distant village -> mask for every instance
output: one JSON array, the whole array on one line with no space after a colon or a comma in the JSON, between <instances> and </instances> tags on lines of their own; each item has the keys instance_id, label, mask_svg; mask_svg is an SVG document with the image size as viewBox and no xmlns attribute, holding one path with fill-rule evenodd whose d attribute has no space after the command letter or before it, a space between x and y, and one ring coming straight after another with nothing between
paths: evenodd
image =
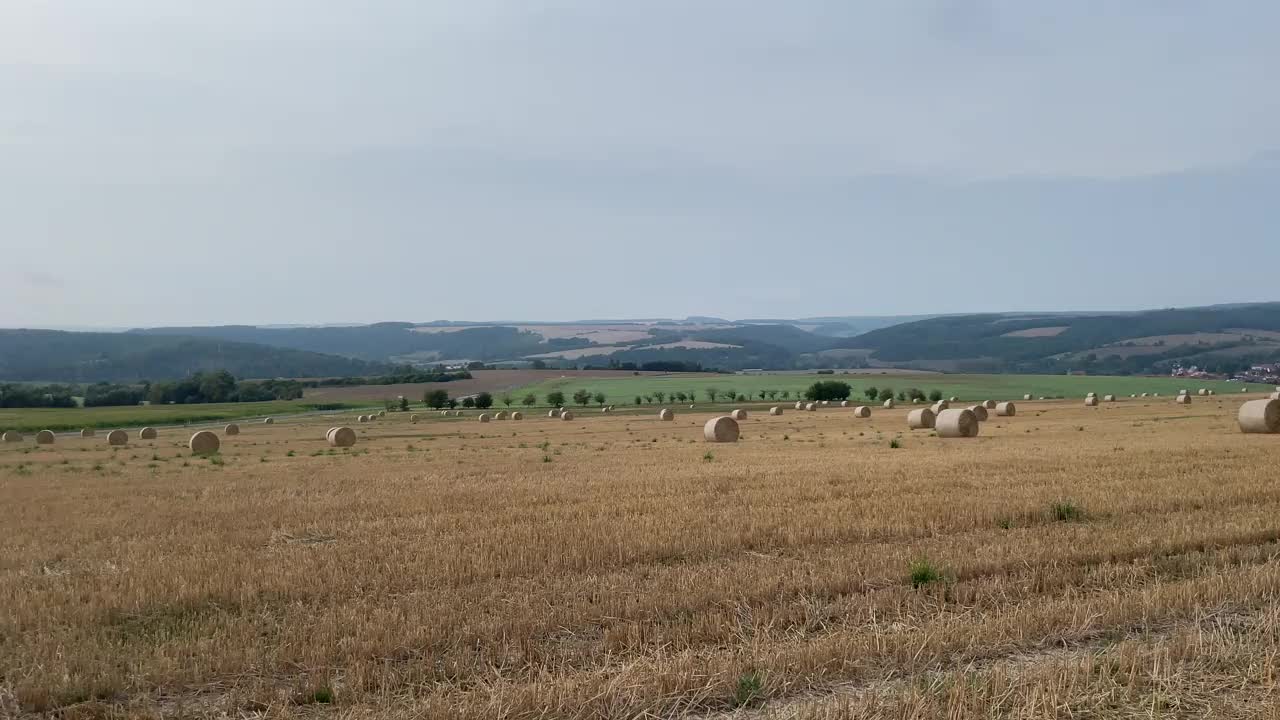
<instances>
[{"instance_id":1,"label":"distant village","mask_svg":"<svg viewBox=\"0 0 1280 720\"><path fill-rule=\"evenodd\" d=\"M1229 380L1249 383L1280 384L1280 365L1270 364L1252 365L1249 369L1234 374ZM1172 377L1208 379L1223 379L1222 375L1208 372L1194 365L1186 367L1174 366L1171 373Z\"/></svg>"}]
</instances>

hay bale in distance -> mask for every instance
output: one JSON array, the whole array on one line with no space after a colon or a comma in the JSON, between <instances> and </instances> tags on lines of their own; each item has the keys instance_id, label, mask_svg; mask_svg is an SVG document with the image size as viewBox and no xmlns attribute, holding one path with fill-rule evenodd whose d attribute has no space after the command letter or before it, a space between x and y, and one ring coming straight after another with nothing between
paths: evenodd
<instances>
[{"instance_id":1,"label":"hay bale in distance","mask_svg":"<svg viewBox=\"0 0 1280 720\"><path fill-rule=\"evenodd\" d=\"M523 420L523 414L519 411L512 411L510 414L510 419L514 421Z\"/></svg>"},{"instance_id":2,"label":"hay bale in distance","mask_svg":"<svg viewBox=\"0 0 1280 720\"><path fill-rule=\"evenodd\" d=\"M601 408L601 413L603 414L607 414L611 412L611 407L607 406L605 406Z\"/></svg>"},{"instance_id":3,"label":"hay bale in distance","mask_svg":"<svg viewBox=\"0 0 1280 720\"><path fill-rule=\"evenodd\" d=\"M824 400L820 402L822 406L828 406L830 405L830 401Z\"/></svg>"},{"instance_id":4,"label":"hay bale in distance","mask_svg":"<svg viewBox=\"0 0 1280 720\"><path fill-rule=\"evenodd\" d=\"M954 403L958 402L958 397L954 396L952 396L947 399L948 403Z\"/></svg>"},{"instance_id":5,"label":"hay bale in distance","mask_svg":"<svg viewBox=\"0 0 1280 720\"><path fill-rule=\"evenodd\" d=\"M997 404L995 411L997 416L1011 417L1016 415L1016 405L1012 402L1003 402Z\"/></svg>"},{"instance_id":6,"label":"hay bale in distance","mask_svg":"<svg viewBox=\"0 0 1280 720\"><path fill-rule=\"evenodd\" d=\"M871 415L871 409L867 406L859 406L854 408L853 413L854 417L859 418L869 418Z\"/></svg>"},{"instance_id":7,"label":"hay bale in distance","mask_svg":"<svg viewBox=\"0 0 1280 720\"><path fill-rule=\"evenodd\" d=\"M1209 391L1205 388L1199 388L1197 394L1200 396L1207 396Z\"/></svg>"},{"instance_id":8,"label":"hay bale in distance","mask_svg":"<svg viewBox=\"0 0 1280 720\"><path fill-rule=\"evenodd\" d=\"M481 413L478 417L478 421L481 423L487 423L491 420L490 416L486 413Z\"/></svg>"},{"instance_id":9,"label":"hay bale in distance","mask_svg":"<svg viewBox=\"0 0 1280 720\"><path fill-rule=\"evenodd\" d=\"M409 420L410 418L410 422L414 423L418 422L420 418L418 414L411 414Z\"/></svg>"},{"instance_id":10,"label":"hay bale in distance","mask_svg":"<svg viewBox=\"0 0 1280 720\"><path fill-rule=\"evenodd\" d=\"M368 416L364 415L359 415L356 420L360 423L364 423L368 422Z\"/></svg>"},{"instance_id":11,"label":"hay bale in distance","mask_svg":"<svg viewBox=\"0 0 1280 720\"><path fill-rule=\"evenodd\" d=\"M804 409L807 411L815 412L819 407L817 403L813 402L809 402L804 405Z\"/></svg>"},{"instance_id":12,"label":"hay bale in distance","mask_svg":"<svg viewBox=\"0 0 1280 720\"><path fill-rule=\"evenodd\" d=\"M1275 400L1280 399L1280 391L1279 391L1271 393L1268 397L1271 399Z\"/></svg>"},{"instance_id":13,"label":"hay bale in distance","mask_svg":"<svg viewBox=\"0 0 1280 720\"><path fill-rule=\"evenodd\" d=\"M220 445L220 439L213 431L203 430L193 434L189 440L189 448L194 455L209 455L218 452Z\"/></svg>"},{"instance_id":14,"label":"hay bale in distance","mask_svg":"<svg viewBox=\"0 0 1280 720\"><path fill-rule=\"evenodd\" d=\"M1090 396L1085 399L1085 405L1089 407L1096 407L1098 404L1098 398L1095 396Z\"/></svg>"},{"instance_id":15,"label":"hay bale in distance","mask_svg":"<svg viewBox=\"0 0 1280 720\"><path fill-rule=\"evenodd\" d=\"M107 441L109 446L123 446L127 444L128 436L124 430L118 429L110 431L107 435Z\"/></svg>"},{"instance_id":16,"label":"hay bale in distance","mask_svg":"<svg viewBox=\"0 0 1280 720\"><path fill-rule=\"evenodd\" d=\"M240 429L238 425L234 423L229 423L224 428L224 434L228 436L238 435L240 433Z\"/></svg>"},{"instance_id":17,"label":"hay bale in distance","mask_svg":"<svg viewBox=\"0 0 1280 720\"><path fill-rule=\"evenodd\" d=\"M798 411L805 409L806 404L802 401L797 401L794 406L794 409Z\"/></svg>"},{"instance_id":18,"label":"hay bale in distance","mask_svg":"<svg viewBox=\"0 0 1280 720\"><path fill-rule=\"evenodd\" d=\"M50 430L42 430L36 433L35 440L38 445L54 444L56 438L55 434Z\"/></svg>"},{"instance_id":19,"label":"hay bale in distance","mask_svg":"<svg viewBox=\"0 0 1280 720\"><path fill-rule=\"evenodd\" d=\"M267 417L263 419L262 423L265 424L273 424L275 419L271 417Z\"/></svg>"},{"instance_id":20,"label":"hay bale in distance","mask_svg":"<svg viewBox=\"0 0 1280 720\"><path fill-rule=\"evenodd\" d=\"M4 442L20 442L23 440L23 436L18 431L5 431L0 437Z\"/></svg>"},{"instance_id":21,"label":"hay bale in distance","mask_svg":"<svg viewBox=\"0 0 1280 720\"><path fill-rule=\"evenodd\" d=\"M547 417L551 418L557 418L562 411L558 409L552 409L548 411Z\"/></svg>"},{"instance_id":22,"label":"hay bale in distance","mask_svg":"<svg viewBox=\"0 0 1280 720\"><path fill-rule=\"evenodd\" d=\"M1245 433L1280 433L1280 399L1269 399L1250 400L1242 405L1238 414L1238 421L1241 431Z\"/></svg>"},{"instance_id":23,"label":"hay bale in distance","mask_svg":"<svg viewBox=\"0 0 1280 720\"><path fill-rule=\"evenodd\" d=\"M974 414L975 418L980 422L988 421L989 413L987 409L984 405L979 404L966 408Z\"/></svg>"},{"instance_id":24,"label":"hay bale in distance","mask_svg":"<svg viewBox=\"0 0 1280 720\"><path fill-rule=\"evenodd\" d=\"M559 418L563 421L569 421L573 419L573 414L569 410L565 410L560 413Z\"/></svg>"},{"instance_id":25,"label":"hay bale in distance","mask_svg":"<svg viewBox=\"0 0 1280 720\"><path fill-rule=\"evenodd\" d=\"M495 414L494 419L497 420L506 420L508 417L508 413L505 411L500 411Z\"/></svg>"},{"instance_id":26,"label":"hay bale in distance","mask_svg":"<svg viewBox=\"0 0 1280 720\"><path fill-rule=\"evenodd\" d=\"M939 414L935 421L935 428L939 437L948 438L969 438L976 437L979 432L980 424L974 413L968 409L948 409Z\"/></svg>"},{"instance_id":27,"label":"hay bale in distance","mask_svg":"<svg viewBox=\"0 0 1280 720\"><path fill-rule=\"evenodd\" d=\"M935 416L935 417L942 411L950 408L949 402L945 400L940 400L932 405L931 409Z\"/></svg>"},{"instance_id":28,"label":"hay bale in distance","mask_svg":"<svg viewBox=\"0 0 1280 720\"><path fill-rule=\"evenodd\" d=\"M704 426L704 437L707 442L720 443L736 442L739 438L740 434L738 423L734 418L727 416L720 416L707 421Z\"/></svg>"},{"instance_id":29,"label":"hay bale in distance","mask_svg":"<svg viewBox=\"0 0 1280 720\"><path fill-rule=\"evenodd\" d=\"M769 415L774 416L779 416L783 415L783 410L780 406L775 406L770 408Z\"/></svg>"},{"instance_id":30,"label":"hay bale in distance","mask_svg":"<svg viewBox=\"0 0 1280 720\"><path fill-rule=\"evenodd\" d=\"M888 398L890 399L885 400L882 406L885 409L893 409L895 406L895 402L893 398Z\"/></svg>"},{"instance_id":31,"label":"hay bale in distance","mask_svg":"<svg viewBox=\"0 0 1280 720\"><path fill-rule=\"evenodd\" d=\"M1115 402L1116 400L1115 396L1110 394L1103 396L1103 401L1106 402Z\"/></svg>"},{"instance_id":32,"label":"hay bale in distance","mask_svg":"<svg viewBox=\"0 0 1280 720\"><path fill-rule=\"evenodd\" d=\"M351 447L356 443L357 437L355 431L348 427L342 426L330 428L326 436L328 444L333 447L340 447L344 448Z\"/></svg>"},{"instance_id":33,"label":"hay bale in distance","mask_svg":"<svg viewBox=\"0 0 1280 720\"><path fill-rule=\"evenodd\" d=\"M1023 399L1025 401L1031 401L1034 397L1030 394L1024 394Z\"/></svg>"},{"instance_id":34,"label":"hay bale in distance","mask_svg":"<svg viewBox=\"0 0 1280 720\"><path fill-rule=\"evenodd\" d=\"M997 403L993 400L986 400L981 404L984 409L991 410L995 409Z\"/></svg>"},{"instance_id":35,"label":"hay bale in distance","mask_svg":"<svg viewBox=\"0 0 1280 720\"><path fill-rule=\"evenodd\" d=\"M665 408L661 409L658 416L660 421L674 421L674 414L672 410Z\"/></svg>"},{"instance_id":36,"label":"hay bale in distance","mask_svg":"<svg viewBox=\"0 0 1280 720\"><path fill-rule=\"evenodd\" d=\"M737 421L742 421L747 419L748 415L747 411L744 409L735 409L730 413L730 417Z\"/></svg>"},{"instance_id":37,"label":"hay bale in distance","mask_svg":"<svg viewBox=\"0 0 1280 720\"><path fill-rule=\"evenodd\" d=\"M841 402L841 406L842 408L846 408L850 406L850 401L846 400L845 400Z\"/></svg>"},{"instance_id":38,"label":"hay bale in distance","mask_svg":"<svg viewBox=\"0 0 1280 720\"><path fill-rule=\"evenodd\" d=\"M158 435L157 430L151 427L144 427L139 432L139 438L145 440L156 439Z\"/></svg>"},{"instance_id":39,"label":"hay bale in distance","mask_svg":"<svg viewBox=\"0 0 1280 720\"><path fill-rule=\"evenodd\" d=\"M386 416L386 412L387 411L383 410L377 413L377 417L381 418Z\"/></svg>"},{"instance_id":40,"label":"hay bale in distance","mask_svg":"<svg viewBox=\"0 0 1280 720\"><path fill-rule=\"evenodd\" d=\"M919 408L910 412L907 417L909 428L913 430L920 429L930 429L934 427L936 416L931 408Z\"/></svg>"},{"instance_id":41,"label":"hay bale in distance","mask_svg":"<svg viewBox=\"0 0 1280 720\"><path fill-rule=\"evenodd\" d=\"M1176 398L1175 402L1179 404L1191 404L1191 396L1186 394L1182 394Z\"/></svg>"},{"instance_id":42,"label":"hay bale in distance","mask_svg":"<svg viewBox=\"0 0 1280 720\"><path fill-rule=\"evenodd\" d=\"M95 437L96 433L94 429L90 428L85 428L80 431L80 438L90 438Z\"/></svg>"}]
</instances>

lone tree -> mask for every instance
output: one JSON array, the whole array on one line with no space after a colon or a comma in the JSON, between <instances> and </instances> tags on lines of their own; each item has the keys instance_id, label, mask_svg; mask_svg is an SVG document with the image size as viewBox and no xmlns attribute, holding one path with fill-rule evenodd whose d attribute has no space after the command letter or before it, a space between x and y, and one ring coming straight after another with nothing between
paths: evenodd
<instances>
[{"instance_id":1,"label":"lone tree","mask_svg":"<svg viewBox=\"0 0 1280 720\"><path fill-rule=\"evenodd\" d=\"M408 399L403 396L400 396L398 402L398 409L401 411L407 411L409 408L409 403Z\"/></svg>"},{"instance_id":2,"label":"lone tree","mask_svg":"<svg viewBox=\"0 0 1280 720\"><path fill-rule=\"evenodd\" d=\"M493 398L491 394L487 392L480 392L475 397L475 405L477 408L484 409L490 408L493 404Z\"/></svg>"},{"instance_id":3,"label":"lone tree","mask_svg":"<svg viewBox=\"0 0 1280 720\"><path fill-rule=\"evenodd\" d=\"M715 388L706 388L705 392L710 402L715 402L718 396L718 390Z\"/></svg>"},{"instance_id":4,"label":"lone tree","mask_svg":"<svg viewBox=\"0 0 1280 720\"><path fill-rule=\"evenodd\" d=\"M522 404L526 406L533 406L537 401L536 395L532 393L528 393L522 400Z\"/></svg>"},{"instance_id":5,"label":"lone tree","mask_svg":"<svg viewBox=\"0 0 1280 720\"><path fill-rule=\"evenodd\" d=\"M506 407L510 407L514 401L510 394L504 394L501 399L501 401Z\"/></svg>"},{"instance_id":6,"label":"lone tree","mask_svg":"<svg viewBox=\"0 0 1280 720\"><path fill-rule=\"evenodd\" d=\"M563 392L559 391L554 391L547 394L546 398L548 405L555 407L563 407L565 403L565 396Z\"/></svg>"},{"instance_id":7,"label":"lone tree","mask_svg":"<svg viewBox=\"0 0 1280 720\"><path fill-rule=\"evenodd\" d=\"M931 391L930 392L928 398L930 401L935 402L942 400L943 396L942 392L936 389Z\"/></svg>"},{"instance_id":8,"label":"lone tree","mask_svg":"<svg viewBox=\"0 0 1280 720\"><path fill-rule=\"evenodd\" d=\"M573 397L574 402L581 406L586 406L591 401L592 397L591 393L584 389L580 389L574 392Z\"/></svg>"},{"instance_id":9,"label":"lone tree","mask_svg":"<svg viewBox=\"0 0 1280 720\"><path fill-rule=\"evenodd\" d=\"M636 396L634 399L634 404L638 406L643 404L643 398L640 396Z\"/></svg>"},{"instance_id":10,"label":"lone tree","mask_svg":"<svg viewBox=\"0 0 1280 720\"><path fill-rule=\"evenodd\" d=\"M606 395L602 392L596 392L593 397L594 400L598 405L603 406L607 400Z\"/></svg>"},{"instance_id":11,"label":"lone tree","mask_svg":"<svg viewBox=\"0 0 1280 720\"><path fill-rule=\"evenodd\" d=\"M874 401L879 395L879 390L875 386L871 386L866 388L864 392L865 397L870 401Z\"/></svg>"},{"instance_id":12,"label":"lone tree","mask_svg":"<svg viewBox=\"0 0 1280 720\"><path fill-rule=\"evenodd\" d=\"M470 408L475 407L475 400L472 396L468 396L463 398L462 403L463 408Z\"/></svg>"},{"instance_id":13,"label":"lone tree","mask_svg":"<svg viewBox=\"0 0 1280 720\"><path fill-rule=\"evenodd\" d=\"M849 398L852 390L848 383L831 380L815 382L805 391L805 397L812 401L818 401L845 400Z\"/></svg>"},{"instance_id":14,"label":"lone tree","mask_svg":"<svg viewBox=\"0 0 1280 720\"><path fill-rule=\"evenodd\" d=\"M883 402L894 398L894 390L891 388L884 388L880 390L880 391L877 399Z\"/></svg>"},{"instance_id":15,"label":"lone tree","mask_svg":"<svg viewBox=\"0 0 1280 720\"><path fill-rule=\"evenodd\" d=\"M434 409L441 409L450 404L450 397L446 390L429 390L424 395L423 402L428 407Z\"/></svg>"},{"instance_id":16,"label":"lone tree","mask_svg":"<svg viewBox=\"0 0 1280 720\"><path fill-rule=\"evenodd\" d=\"M666 395L663 391L654 391L654 396L658 403L664 402Z\"/></svg>"}]
</instances>

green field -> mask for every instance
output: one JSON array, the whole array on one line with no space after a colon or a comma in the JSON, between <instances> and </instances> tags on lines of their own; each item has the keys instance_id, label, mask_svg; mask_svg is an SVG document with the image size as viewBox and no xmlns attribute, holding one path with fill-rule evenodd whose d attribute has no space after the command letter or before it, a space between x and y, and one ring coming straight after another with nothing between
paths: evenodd
<instances>
[{"instance_id":1,"label":"green field","mask_svg":"<svg viewBox=\"0 0 1280 720\"><path fill-rule=\"evenodd\" d=\"M316 404L303 401L270 401L253 403L235 403L74 408L0 408L0 431L13 430L27 432L48 429L56 431L78 430L82 428L107 428L196 423L276 415L284 415L317 410ZM340 409L366 406L346 403L325 403L325 409Z\"/></svg>"},{"instance_id":2,"label":"green field","mask_svg":"<svg viewBox=\"0 0 1280 720\"><path fill-rule=\"evenodd\" d=\"M758 400L762 390L789 391L792 398L818 380L839 380L851 384L855 397L862 397L864 389L890 387L896 392L915 387L927 393L936 389L947 397L954 396L966 401L1017 399L1028 393L1036 397L1083 397L1089 392L1126 397L1144 392L1173 395L1185 387L1193 393L1204 386L1220 394L1241 393L1241 383L1153 377L1122 376L907 374L903 373L830 375L778 373L751 375L684 375L613 378L565 378L552 380L510 391L517 404L529 391L537 395L539 405L544 405L547 392L558 390L569 396L579 389L604 393L609 403L621 405L632 404L637 396L676 392L696 393L698 402L708 402L707 388L713 388L722 393L732 390ZM1252 392L1272 391L1270 386L1256 385L1248 388Z\"/></svg>"}]
</instances>

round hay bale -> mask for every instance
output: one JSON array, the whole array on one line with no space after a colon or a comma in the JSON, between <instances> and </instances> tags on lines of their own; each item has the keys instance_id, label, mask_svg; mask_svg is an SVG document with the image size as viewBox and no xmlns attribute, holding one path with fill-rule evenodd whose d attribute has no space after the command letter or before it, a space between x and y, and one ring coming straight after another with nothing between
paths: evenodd
<instances>
[{"instance_id":1,"label":"round hay bale","mask_svg":"<svg viewBox=\"0 0 1280 720\"><path fill-rule=\"evenodd\" d=\"M387 411L383 410L377 413L377 417L382 418L380 417L385 417Z\"/></svg>"},{"instance_id":2,"label":"round hay bale","mask_svg":"<svg viewBox=\"0 0 1280 720\"><path fill-rule=\"evenodd\" d=\"M956 396L952 396L948 398L948 402L950 403L954 403L958 402L958 398Z\"/></svg>"},{"instance_id":3,"label":"round hay bale","mask_svg":"<svg viewBox=\"0 0 1280 720\"><path fill-rule=\"evenodd\" d=\"M966 408L973 413L976 419L980 422L988 421L989 413L987 409L984 405L979 404Z\"/></svg>"},{"instance_id":4,"label":"round hay bale","mask_svg":"<svg viewBox=\"0 0 1280 720\"><path fill-rule=\"evenodd\" d=\"M727 416L720 416L707 421L704 426L704 437L707 442L720 443L736 442L739 438L740 434L738 423L734 418Z\"/></svg>"},{"instance_id":5,"label":"round hay bale","mask_svg":"<svg viewBox=\"0 0 1280 720\"><path fill-rule=\"evenodd\" d=\"M54 444L56 438L55 434L50 430L42 430L36 433L35 440L38 445Z\"/></svg>"},{"instance_id":6,"label":"round hay bale","mask_svg":"<svg viewBox=\"0 0 1280 720\"><path fill-rule=\"evenodd\" d=\"M1141 395L1139 396L1144 398L1149 396L1149 394L1150 393L1144 392L1140 394Z\"/></svg>"},{"instance_id":7,"label":"round hay bale","mask_svg":"<svg viewBox=\"0 0 1280 720\"><path fill-rule=\"evenodd\" d=\"M506 420L508 417L508 413L505 411L500 411L495 414L494 419L497 420Z\"/></svg>"},{"instance_id":8,"label":"round hay bale","mask_svg":"<svg viewBox=\"0 0 1280 720\"><path fill-rule=\"evenodd\" d=\"M548 411L548 418L557 418L562 411L558 409L552 409Z\"/></svg>"},{"instance_id":9,"label":"round hay bale","mask_svg":"<svg viewBox=\"0 0 1280 720\"><path fill-rule=\"evenodd\" d=\"M607 406L601 408L601 413L603 414L607 414L611 412L611 408Z\"/></svg>"},{"instance_id":10,"label":"round hay bale","mask_svg":"<svg viewBox=\"0 0 1280 720\"><path fill-rule=\"evenodd\" d=\"M770 408L769 413L772 416L779 416L783 415L783 410L780 406L775 406Z\"/></svg>"},{"instance_id":11,"label":"round hay bale","mask_svg":"<svg viewBox=\"0 0 1280 720\"><path fill-rule=\"evenodd\" d=\"M509 418L513 421L523 420L523 414L519 411L512 411Z\"/></svg>"},{"instance_id":12,"label":"round hay bale","mask_svg":"<svg viewBox=\"0 0 1280 720\"><path fill-rule=\"evenodd\" d=\"M1197 394L1200 396L1207 396L1209 391L1205 388L1199 388Z\"/></svg>"},{"instance_id":13,"label":"round hay bale","mask_svg":"<svg viewBox=\"0 0 1280 720\"><path fill-rule=\"evenodd\" d=\"M997 404L995 411L997 416L1011 417L1016 415L1016 405L1012 402L1003 402Z\"/></svg>"},{"instance_id":14,"label":"round hay bale","mask_svg":"<svg viewBox=\"0 0 1280 720\"><path fill-rule=\"evenodd\" d=\"M949 409L950 405L949 401L944 400L940 400L932 405L931 408L935 416L944 410Z\"/></svg>"},{"instance_id":15,"label":"round hay bale","mask_svg":"<svg viewBox=\"0 0 1280 720\"><path fill-rule=\"evenodd\" d=\"M1280 391L1279 391L1271 393L1268 397L1271 399L1276 400L1280 400Z\"/></svg>"},{"instance_id":16,"label":"round hay bale","mask_svg":"<svg viewBox=\"0 0 1280 720\"><path fill-rule=\"evenodd\" d=\"M1086 399L1090 398L1094 398L1096 397L1096 393L1094 392L1090 392L1086 394Z\"/></svg>"},{"instance_id":17,"label":"round hay bale","mask_svg":"<svg viewBox=\"0 0 1280 720\"><path fill-rule=\"evenodd\" d=\"M567 410L563 410L559 416L560 420L565 421L571 421L574 417L571 411Z\"/></svg>"},{"instance_id":18,"label":"round hay bale","mask_svg":"<svg viewBox=\"0 0 1280 720\"><path fill-rule=\"evenodd\" d=\"M271 417L267 417L262 420L263 425L264 424L273 424L275 419Z\"/></svg>"},{"instance_id":19,"label":"round hay bale","mask_svg":"<svg viewBox=\"0 0 1280 720\"><path fill-rule=\"evenodd\" d=\"M997 403L993 400L986 400L981 404L984 409L991 410L995 409Z\"/></svg>"},{"instance_id":20,"label":"round hay bale","mask_svg":"<svg viewBox=\"0 0 1280 720\"><path fill-rule=\"evenodd\" d=\"M1242 387L1240 391L1242 393L1246 393L1248 392L1248 388L1246 387Z\"/></svg>"},{"instance_id":21,"label":"round hay bale","mask_svg":"<svg viewBox=\"0 0 1280 720\"><path fill-rule=\"evenodd\" d=\"M446 409L440 411L440 415L443 416L451 416L451 411Z\"/></svg>"},{"instance_id":22,"label":"round hay bale","mask_svg":"<svg viewBox=\"0 0 1280 720\"><path fill-rule=\"evenodd\" d=\"M352 446L356 443L357 437L355 431L348 427L341 426L330 429L327 434L327 441L330 446L347 448Z\"/></svg>"},{"instance_id":23,"label":"round hay bale","mask_svg":"<svg viewBox=\"0 0 1280 720\"><path fill-rule=\"evenodd\" d=\"M368 417L365 415L360 415L356 418L359 423L364 423L368 422Z\"/></svg>"},{"instance_id":24,"label":"round hay bale","mask_svg":"<svg viewBox=\"0 0 1280 720\"><path fill-rule=\"evenodd\" d=\"M453 412L453 416L456 417L462 417L464 414L462 410L454 410Z\"/></svg>"},{"instance_id":25,"label":"round hay bale","mask_svg":"<svg viewBox=\"0 0 1280 720\"><path fill-rule=\"evenodd\" d=\"M1209 396L1213 396L1215 395L1215 391L1213 389L1209 389L1207 392L1208 397Z\"/></svg>"},{"instance_id":26,"label":"round hay bale","mask_svg":"<svg viewBox=\"0 0 1280 720\"><path fill-rule=\"evenodd\" d=\"M820 402L822 406L828 406L830 405L830 401L824 400Z\"/></svg>"},{"instance_id":27,"label":"round hay bale","mask_svg":"<svg viewBox=\"0 0 1280 720\"><path fill-rule=\"evenodd\" d=\"M157 430L151 427L144 427L139 432L139 438L145 440L157 439L158 434Z\"/></svg>"},{"instance_id":28,"label":"round hay bale","mask_svg":"<svg viewBox=\"0 0 1280 720\"><path fill-rule=\"evenodd\" d=\"M1110 394L1103 396L1103 401L1106 402L1115 402L1116 400L1115 396Z\"/></svg>"},{"instance_id":29,"label":"round hay bale","mask_svg":"<svg viewBox=\"0 0 1280 720\"><path fill-rule=\"evenodd\" d=\"M807 411L817 411L818 407L818 404L814 402L810 402L805 404L804 409Z\"/></svg>"},{"instance_id":30,"label":"round hay bale","mask_svg":"<svg viewBox=\"0 0 1280 720\"><path fill-rule=\"evenodd\" d=\"M730 414L731 418L736 421L742 421L747 419L748 415L747 411L743 409L734 409Z\"/></svg>"},{"instance_id":31,"label":"round hay bale","mask_svg":"<svg viewBox=\"0 0 1280 720\"><path fill-rule=\"evenodd\" d=\"M1130 396L1132 400L1132 398L1136 398L1138 396L1135 394L1131 394Z\"/></svg>"},{"instance_id":32,"label":"round hay bale","mask_svg":"<svg viewBox=\"0 0 1280 720\"><path fill-rule=\"evenodd\" d=\"M911 402L913 403L911 404L920 404L921 400L917 397L918 398L912 398Z\"/></svg>"},{"instance_id":33,"label":"round hay bale","mask_svg":"<svg viewBox=\"0 0 1280 720\"><path fill-rule=\"evenodd\" d=\"M1260 399L1246 402L1241 407L1238 414L1238 421L1241 431L1245 433L1280 433L1280 399Z\"/></svg>"},{"instance_id":34,"label":"round hay bale","mask_svg":"<svg viewBox=\"0 0 1280 720\"><path fill-rule=\"evenodd\" d=\"M478 421L481 423L487 423L491 420L490 416L486 413L481 413L478 417Z\"/></svg>"},{"instance_id":35,"label":"round hay bale","mask_svg":"<svg viewBox=\"0 0 1280 720\"><path fill-rule=\"evenodd\" d=\"M1180 389L1178 393L1180 395L1185 395L1190 394L1188 390L1184 388L1185 389Z\"/></svg>"},{"instance_id":36,"label":"round hay bale","mask_svg":"<svg viewBox=\"0 0 1280 720\"><path fill-rule=\"evenodd\" d=\"M854 418L869 418L871 415L871 409L867 406L856 406L853 411Z\"/></svg>"},{"instance_id":37,"label":"round hay bale","mask_svg":"<svg viewBox=\"0 0 1280 720\"><path fill-rule=\"evenodd\" d=\"M841 406L842 408L846 408L850 406L850 402L847 400L845 400L841 402Z\"/></svg>"},{"instance_id":38,"label":"round hay bale","mask_svg":"<svg viewBox=\"0 0 1280 720\"><path fill-rule=\"evenodd\" d=\"M1047 399L1046 396L1039 396L1039 398L1038 399L1042 401Z\"/></svg>"},{"instance_id":39,"label":"round hay bale","mask_svg":"<svg viewBox=\"0 0 1280 720\"><path fill-rule=\"evenodd\" d=\"M935 429L939 437L948 438L969 438L976 437L979 432L980 424L974 413L968 409L947 409L937 416L935 423Z\"/></svg>"},{"instance_id":40,"label":"round hay bale","mask_svg":"<svg viewBox=\"0 0 1280 720\"><path fill-rule=\"evenodd\" d=\"M913 430L920 429L930 429L934 427L936 415L931 408L921 408L910 411L907 418L909 428Z\"/></svg>"},{"instance_id":41,"label":"round hay bale","mask_svg":"<svg viewBox=\"0 0 1280 720\"><path fill-rule=\"evenodd\" d=\"M85 428L80 431L80 438L90 438L95 437L96 433L94 429L90 428Z\"/></svg>"},{"instance_id":42,"label":"round hay bale","mask_svg":"<svg viewBox=\"0 0 1280 720\"><path fill-rule=\"evenodd\" d=\"M411 414L409 419L411 423L415 423L419 421L420 418L418 414Z\"/></svg>"},{"instance_id":43,"label":"round hay bale","mask_svg":"<svg viewBox=\"0 0 1280 720\"><path fill-rule=\"evenodd\" d=\"M797 401L794 406L794 410L804 410L806 404L802 401Z\"/></svg>"},{"instance_id":44,"label":"round hay bale","mask_svg":"<svg viewBox=\"0 0 1280 720\"><path fill-rule=\"evenodd\" d=\"M1156 392L1157 393L1153 393L1153 397L1160 397L1160 393Z\"/></svg>"},{"instance_id":45,"label":"round hay bale","mask_svg":"<svg viewBox=\"0 0 1280 720\"><path fill-rule=\"evenodd\" d=\"M674 413L669 409L664 408L660 411L658 416L660 421L674 421Z\"/></svg>"},{"instance_id":46,"label":"round hay bale","mask_svg":"<svg viewBox=\"0 0 1280 720\"><path fill-rule=\"evenodd\" d=\"M1191 396L1186 394L1178 396L1175 401L1179 404L1191 404Z\"/></svg>"},{"instance_id":47,"label":"round hay bale","mask_svg":"<svg viewBox=\"0 0 1280 720\"><path fill-rule=\"evenodd\" d=\"M4 442L20 442L24 439L20 432L13 431L5 431L0 437Z\"/></svg>"},{"instance_id":48,"label":"round hay bale","mask_svg":"<svg viewBox=\"0 0 1280 720\"><path fill-rule=\"evenodd\" d=\"M1090 396L1085 399L1085 405L1089 407L1096 407L1098 404L1098 398L1095 396Z\"/></svg>"},{"instance_id":49,"label":"round hay bale","mask_svg":"<svg viewBox=\"0 0 1280 720\"><path fill-rule=\"evenodd\" d=\"M1023 399L1025 401L1031 401L1034 397L1030 394L1024 394Z\"/></svg>"},{"instance_id":50,"label":"round hay bale","mask_svg":"<svg viewBox=\"0 0 1280 720\"><path fill-rule=\"evenodd\" d=\"M123 446L127 444L128 436L124 430L116 429L118 430L113 430L107 434L107 441L110 446Z\"/></svg>"},{"instance_id":51,"label":"round hay bale","mask_svg":"<svg viewBox=\"0 0 1280 720\"><path fill-rule=\"evenodd\" d=\"M895 402L893 398L888 398L890 399L885 400L882 407L886 409L893 409L895 406Z\"/></svg>"},{"instance_id":52,"label":"round hay bale","mask_svg":"<svg viewBox=\"0 0 1280 720\"><path fill-rule=\"evenodd\" d=\"M696 405L692 404L688 406L690 410L694 410L696 407Z\"/></svg>"},{"instance_id":53,"label":"round hay bale","mask_svg":"<svg viewBox=\"0 0 1280 720\"><path fill-rule=\"evenodd\" d=\"M232 424L227 424L224 428L224 434L228 436L238 435L240 433L240 429L238 425L234 423L230 423Z\"/></svg>"},{"instance_id":54,"label":"round hay bale","mask_svg":"<svg viewBox=\"0 0 1280 720\"><path fill-rule=\"evenodd\" d=\"M209 455L218 452L220 445L220 439L214 432L206 430L196 432L192 435L189 441L189 448L194 455Z\"/></svg>"}]
</instances>

